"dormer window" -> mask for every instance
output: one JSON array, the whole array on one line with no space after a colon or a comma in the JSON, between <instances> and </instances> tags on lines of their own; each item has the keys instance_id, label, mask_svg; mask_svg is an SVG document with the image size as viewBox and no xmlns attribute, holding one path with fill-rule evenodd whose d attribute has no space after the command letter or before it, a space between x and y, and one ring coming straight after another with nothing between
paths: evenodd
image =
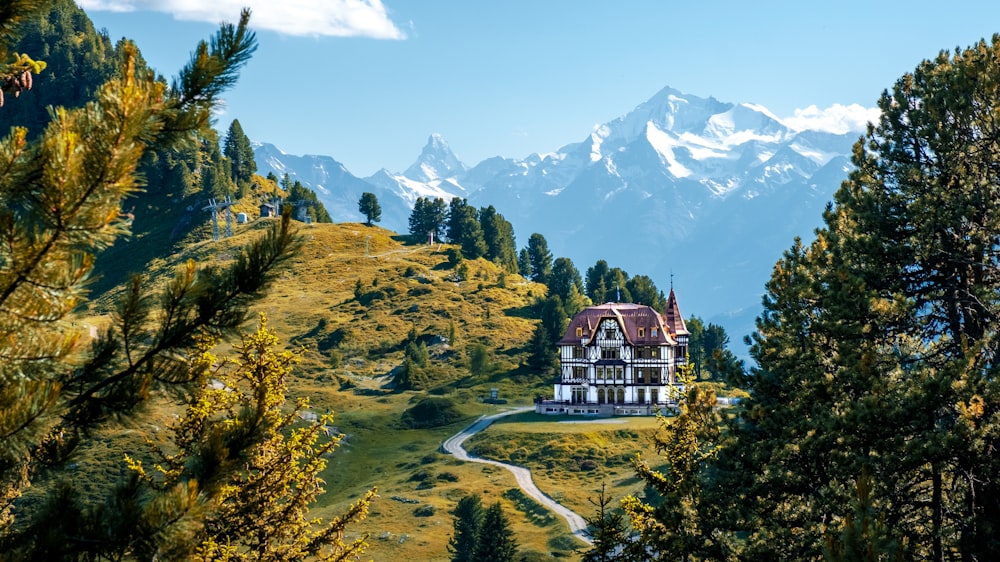
<instances>
[{"instance_id":1,"label":"dormer window","mask_svg":"<svg viewBox=\"0 0 1000 562\"><path fill-rule=\"evenodd\" d=\"M651 337L656 338L658 334L658 330L656 327L652 327L651 330Z\"/></svg>"},{"instance_id":2,"label":"dormer window","mask_svg":"<svg viewBox=\"0 0 1000 562\"><path fill-rule=\"evenodd\" d=\"M577 327L576 330L576 336L577 338L581 338L583 335L583 331L582 327Z\"/></svg>"},{"instance_id":3,"label":"dormer window","mask_svg":"<svg viewBox=\"0 0 1000 562\"><path fill-rule=\"evenodd\" d=\"M645 328L643 327L639 327L638 330L638 337L641 338L645 337Z\"/></svg>"}]
</instances>

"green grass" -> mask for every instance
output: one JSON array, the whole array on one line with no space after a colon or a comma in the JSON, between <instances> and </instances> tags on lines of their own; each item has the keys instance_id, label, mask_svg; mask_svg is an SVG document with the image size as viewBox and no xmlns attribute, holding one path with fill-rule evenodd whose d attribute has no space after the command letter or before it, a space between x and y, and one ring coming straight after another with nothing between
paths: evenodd
<instances>
[{"instance_id":1,"label":"green grass","mask_svg":"<svg viewBox=\"0 0 1000 562\"><path fill-rule=\"evenodd\" d=\"M499 268L482 260L467 261L468 279L457 283L440 246L407 245L404 238L379 228L347 223L300 226L305 245L254 310L266 312L270 325L289 348L299 350L301 359L290 382L290 398L307 397L314 412L333 411L335 427L346 436L322 475L328 487L314 511L326 520L339 514L368 489L377 485L379 494L369 518L350 531L370 534L370 548L363 558L381 561L449 559L445 546L452 531L451 509L466 494L479 493L487 504L500 500L517 533L522 552L577 561L583 544L569 534L566 524L522 494L508 471L482 464L461 462L440 451L442 442L480 415L530 403L535 395L551 391L551 379L525 370L525 346L536 322L528 313L536 298L544 295L544 287L508 273L501 287ZM610 493L621 495L638 489L629 460L638 450L650 455L650 438L657 421L647 418L612 422L565 423L565 419L523 413L499 421L465 446L490 445L494 456L530 467L541 490L586 516L593 509L588 501L606 481ZM164 283L179 265L190 259L202 264L234 260L238 246L259 235L271 219L236 226L235 237L218 241L204 239L187 244L173 254L153 259L143 267L153 285ZM405 345L412 334L429 343L431 383L426 390L398 392L391 387L392 371L402 363ZM427 429L404 429L400 423L401 413L428 395L450 397L463 417L449 426ZM469 376L465 352L470 343L483 343L490 352L489 371L478 377ZM88 323L104 323L118 289L99 294L90 308ZM124 439L98 456L112 464L102 478L113 480L124 449L133 443ZM178 405L166 400L153 407L151 417L166 424ZM508 406L487 405L481 401L495 387ZM367 299L354 298L358 280ZM136 444L149 428L135 427ZM223 344L216 353L226 355L229 344ZM441 341L453 332L454 340Z\"/></svg>"}]
</instances>

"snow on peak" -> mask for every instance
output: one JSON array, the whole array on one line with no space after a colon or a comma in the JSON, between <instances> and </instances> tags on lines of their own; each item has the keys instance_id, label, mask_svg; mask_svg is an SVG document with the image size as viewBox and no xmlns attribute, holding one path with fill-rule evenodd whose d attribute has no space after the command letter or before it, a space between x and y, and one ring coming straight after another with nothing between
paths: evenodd
<instances>
[{"instance_id":1,"label":"snow on peak","mask_svg":"<svg viewBox=\"0 0 1000 562\"><path fill-rule=\"evenodd\" d=\"M453 177L466 171L466 166L460 161L440 134L436 133L430 135L417 160L402 174L409 178L424 182Z\"/></svg>"}]
</instances>

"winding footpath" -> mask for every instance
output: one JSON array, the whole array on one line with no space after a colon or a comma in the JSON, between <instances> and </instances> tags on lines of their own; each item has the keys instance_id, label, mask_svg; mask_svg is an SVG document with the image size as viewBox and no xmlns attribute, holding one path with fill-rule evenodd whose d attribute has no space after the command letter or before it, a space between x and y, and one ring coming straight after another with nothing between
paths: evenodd
<instances>
[{"instance_id":1,"label":"winding footpath","mask_svg":"<svg viewBox=\"0 0 1000 562\"><path fill-rule=\"evenodd\" d=\"M577 537L588 544L592 544L591 540L585 533L588 524L580 515L555 501L543 493L533 482L530 471L523 467L508 464L493 460L470 456L462 446L463 442L473 435L484 429L501 417L533 410L532 406L527 406L488 416L481 417L467 427L444 442L443 448L460 460L489 464L505 468L513 474L517 483L526 494L566 520L572 533Z\"/></svg>"}]
</instances>

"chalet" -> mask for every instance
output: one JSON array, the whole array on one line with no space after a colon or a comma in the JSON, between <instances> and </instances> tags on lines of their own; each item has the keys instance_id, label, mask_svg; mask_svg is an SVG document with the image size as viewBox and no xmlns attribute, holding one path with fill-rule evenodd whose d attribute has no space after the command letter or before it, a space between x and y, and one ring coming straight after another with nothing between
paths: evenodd
<instances>
[{"instance_id":1,"label":"chalet","mask_svg":"<svg viewBox=\"0 0 1000 562\"><path fill-rule=\"evenodd\" d=\"M608 303L584 309L571 320L565 334L558 342L560 370L559 380L555 383L553 398L536 400L536 412L545 414L622 415L649 415L675 403L682 386L676 379L676 367L686 364L689 334L680 311L672 288L662 314L649 306L623 303Z\"/></svg>"}]
</instances>

